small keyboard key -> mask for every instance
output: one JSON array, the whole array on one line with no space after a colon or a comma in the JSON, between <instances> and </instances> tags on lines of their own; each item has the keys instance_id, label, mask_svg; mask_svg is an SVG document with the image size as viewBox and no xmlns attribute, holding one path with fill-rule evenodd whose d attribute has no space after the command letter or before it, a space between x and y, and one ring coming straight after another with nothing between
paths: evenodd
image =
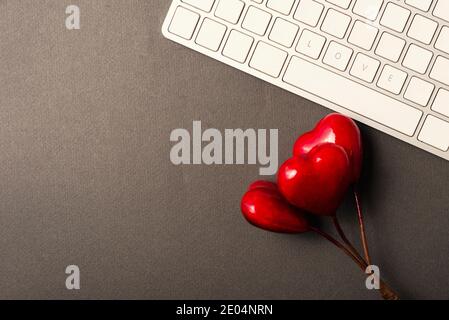
<instances>
[{"instance_id":1,"label":"small keyboard key","mask_svg":"<svg viewBox=\"0 0 449 320\"><path fill-rule=\"evenodd\" d=\"M198 23L200 16L196 13L182 7L178 7L175 13L168 29L169 32L174 34L182 38L189 40L191 39Z\"/></svg>"},{"instance_id":2,"label":"small keyboard key","mask_svg":"<svg viewBox=\"0 0 449 320\"><path fill-rule=\"evenodd\" d=\"M433 110L447 117L449 117L449 91L448 91L444 89L440 89L438 92L436 97L432 106L432 110Z\"/></svg>"},{"instance_id":3,"label":"small keyboard key","mask_svg":"<svg viewBox=\"0 0 449 320\"><path fill-rule=\"evenodd\" d=\"M426 120L422 128L418 138L419 140L432 146L443 151L448 151L449 147L449 123L433 116L429 115Z\"/></svg>"},{"instance_id":4,"label":"small keyboard key","mask_svg":"<svg viewBox=\"0 0 449 320\"><path fill-rule=\"evenodd\" d=\"M331 66L341 71L343 71L346 69L353 52L353 50L336 42L332 41L329 46L323 59L323 63Z\"/></svg>"},{"instance_id":5,"label":"small keyboard key","mask_svg":"<svg viewBox=\"0 0 449 320\"><path fill-rule=\"evenodd\" d=\"M345 36L346 32L351 21L350 17L337 11L333 9L329 9L323 22L321 28L321 30L325 32L341 39Z\"/></svg>"},{"instance_id":6,"label":"small keyboard key","mask_svg":"<svg viewBox=\"0 0 449 320\"><path fill-rule=\"evenodd\" d=\"M309 57L314 59L318 59L324 46L326 39L322 36L314 33L306 29L301 33L300 39L296 48L296 51Z\"/></svg>"},{"instance_id":7,"label":"small keyboard key","mask_svg":"<svg viewBox=\"0 0 449 320\"><path fill-rule=\"evenodd\" d=\"M317 26L319 20L323 11L324 7L323 5L319 3L312 0L301 0L294 15L294 19L309 25L313 27Z\"/></svg>"},{"instance_id":8,"label":"small keyboard key","mask_svg":"<svg viewBox=\"0 0 449 320\"><path fill-rule=\"evenodd\" d=\"M357 0L354 6L353 11L354 13L372 21L376 20L380 10L383 3L383 0Z\"/></svg>"},{"instance_id":9,"label":"small keyboard key","mask_svg":"<svg viewBox=\"0 0 449 320\"><path fill-rule=\"evenodd\" d=\"M386 32L385 31L382 35L375 52L378 55L394 62L398 61L401 55L403 50L406 43L403 39L392 35Z\"/></svg>"},{"instance_id":10,"label":"small keyboard key","mask_svg":"<svg viewBox=\"0 0 449 320\"><path fill-rule=\"evenodd\" d=\"M435 21L431 20L420 15L416 15L414 18L410 28L407 34L411 38L419 41L426 44L430 44L431 40L432 40L438 25Z\"/></svg>"},{"instance_id":11,"label":"small keyboard key","mask_svg":"<svg viewBox=\"0 0 449 320\"><path fill-rule=\"evenodd\" d=\"M378 33L378 29L370 25L360 21L355 21L353 28L349 37L348 42L353 44L363 49L367 50L371 49L376 38Z\"/></svg>"},{"instance_id":12,"label":"small keyboard key","mask_svg":"<svg viewBox=\"0 0 449 320\"><path fill-rule=\"evenodd\" d=\"M436 60L430 75L431 78L441 82L449 86L449 60L443 57L439 56Z\"/></svg>"},{"instance_id":13,"label":"small keyboard key","mask_svg":"<svg viewBox=\"0 0 449 320\"><path fill-rule=\"evenodd\" d=\"M239 0L220 0L214 15L224 20L233 24L237 23L240 17L245 5L245 3Z\"/></svg>"},{"instance_id":14,"label":"small keyboard key","mask_svg":"<svg viewBox=\"0 0 449 320\"><path fill-rule=\"evenodd\" d=\"M181 0L181 1L190 5L198 9L202 10L206 12L210 12L215 1L216 0Z\"/></svg>"},{"instance_id":15,"label":"small keyboard key","mask_svg":"<svg viewBox=\"0 0 449 320\"><path fill-rule=\"evenodd\" d=\"M412 78L408 86L404 95L405 99L409 100L422 106L427 106L434 89L434 85L426 81L420 79L416 77L412 77Z\"/></svg>"},{"instance_id":16,"label":"small keyboard key","mask_svg":"<svg viewBox=\"0 0 449 320\"><path fill-rule=\"evenodd\" d=\"M214 21L210 19L206 18L202 24L196 39L196 43L204 47L213 51L217 51L219 49L227 28L226 26L220 23Z\"/></svg>"},{"instance_id":17,"label":"small keyboard key","mask_svg":"<svg viewBox=\"0 0 449 320\"><path fill-rule=\"evenodd\" d=\"M449 22L449 1L447 0L438 0L438 1L433 12L433 15L446 21Z\"/></svg>"},{"instance_id":18,"label":"small keyboard key","mask_svg":"<svg viewBox=\"0 0 449 320\"><path fill-rule=\"evenodd\" d=\"M435 47L440 50L444 52L449 54L449 27L444 26L441 30L441 31L435 44Z\"/></svg>"},{"instance_id":19,"label":"small keyboard key","mask_svg":"<svg viewBox=\"0 0 449 320\"><path fill-rule=\"evenodd\" d=\"M295 0L268 0L267 7L276 11L280 13L285 15L289 15L290 14L293 7Z\"/></svg>"},{"instance_id":20,"label":"small keyboard key","mask_svg":"<svg viewBox=\"0 0 449 320\"><path fill-rule=\"evenodd\" d=\"M277 18L269 35L269 39L283 46L290 48L293 44L295 38L299 30L298 26L281 18Z\"/></svg>"},{"instance_id":21,"label":"small keyboard key","mask_svg":"<svg viewBox=\"0 0 449 320\"><path fill-rule=\"evenodd\" d=\"M384 89L390 92L395 94L399 94L404 84L407 77L406 73L400 70L390 66L386 65L383 70L377 84L379 87Z\"/></svg>"},{"instance_id":22,"label":"small keyboard key","mask_svg":"<svg viewBox=\"0 0 449 320\"><path fill-rule=\"evenodd\" d=\"M354 76L367 82L372 82L380 66L380 62L370 57L360 53L358 53L351 69L350 74Z\"/></svg>"},{"instance_id":23,"label":"small keyboard key","mask_svg":"<svg viewBox=\"0 0 449 320\"><path fill-rule=\"evenodd\" d=\"M236 61L241 63L245 62L248 56L250 50L254 41L253 38L238 31L232 30L230 34L223 50L223 55Z\"/></svg>"},{"instance_id":24,"label":"small keyboard key","mask_svg":"<svg viewBox=\"0 0 449 320\"><path fill-rule=\"evenodd\" d=\"M265 35L267 29L272 17L269 13L253 6L251 6L248 10L244 19L242 26L245 29L261 36Z\"/></svg>"},{"instance_id":25,"label":"small keyboard key","mask_svg":"<svg viewBox=\"0 0 449 320\"><path fill-rule=\"evenodd\" d=\"M405 0L405 2L406 4L426 12L429 10L433 0Z\"/></svg>"},{"instance_id":26,"label":"small keyboard key","mask_svg":"<svg viewBox=\"0 0 449 320\"><path fill-rule=\"evenodd\" d=\"M257 45L251 60L249 66L254 69L260 71L273 77L279 77L281 71L287 57L287 53L284 51L270 45L264 42L260 41Z\"/></svg>"},{"instance_id":27,"label":"small keyboard key","mask_svg":"<svg viewBox=\"0 0 449 320\"><path fill-rule=\"evenodd\" d=\"M406 67L419 73L424 74L426 71L429 65L433 55L432 51L427 50L412 44L409 48L404 59L403 64Z\"/></svg>"},{"instance_id":28,"label":"small keyboard key","mask_svg":"<svg viewBox=\"0 0 449 320\"><path fill-rule=\"evenodd\" d=\"M403 8L402 7L390 2L388 3L379 24L398 32L403 32L410 15L410 10Z\"/></svg>"}]
</instances>

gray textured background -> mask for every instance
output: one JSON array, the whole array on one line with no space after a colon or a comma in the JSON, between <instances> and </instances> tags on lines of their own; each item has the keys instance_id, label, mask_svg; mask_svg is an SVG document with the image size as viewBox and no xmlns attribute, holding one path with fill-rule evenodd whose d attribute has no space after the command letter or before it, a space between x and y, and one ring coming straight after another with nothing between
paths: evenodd
<instances>
[{"instance_id":1,"label":"gray textured background","mask_svg":"<svg viewBox=\"0 0 449 320\"><path fill-rule=\"evenodd\" d=\"M376 299L378 294L364 290L364 277L348 258L324 241L312 235L288 236L263 232L248 225L239 213L239 201L248 183L257 178L258 166L173 166L169 160L169 133L175 128L191 128L193 120L202 120L203 127L228 128L280 128L280 162L288 157L292 143L298 134L311 128L328 110L166 40L162 37L160 29L169 5L167 0L0 0L0 298L187 298ZM363 185L363 199L372 254L387 281L405 298L449 298L449 211L449 163L369 128L362 127L366 150ZM65 6L77 3L81 9L81 31L67 31L64 26ZM81 269L81 290L76 292L65 290L65 266L76 263ZM354 208L350 199L341 209L340 215L351 237L358 240Z\"/></svg>"}]
</instances>

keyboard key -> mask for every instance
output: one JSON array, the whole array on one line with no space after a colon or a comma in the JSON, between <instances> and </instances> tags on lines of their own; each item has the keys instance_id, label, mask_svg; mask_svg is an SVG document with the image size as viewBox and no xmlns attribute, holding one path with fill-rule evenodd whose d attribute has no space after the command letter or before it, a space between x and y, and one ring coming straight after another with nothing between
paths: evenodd
<instances>
[{"instance_id":1,"label":"keyboard key","mask_svg":"<svg viewBox=\"0 0 449 320\"><path fill-rule=\"evenodd\" d=\"M433 37L438 26L436 22L425 17L417 14L414 18L412 23L407 34L409 37L429 45Z\"/></svg>"},{"instance_id":2,"label":"keyboard key","mask_svg":"<svg viewBox=\"0 0 449 320\"><path fill-rule=\"evenodd\" d=\"M323 5L315 1L311 0L301 0L294 15L294 19L309 25L313 27L316 27L324 9Z\"/></svg>"},{"instance_id":3,"label":"keyboard key","mask_svg":"<svg viewBox=\"0 0 449 320\"><path fill-rule=\"evenodd\" d=\"M409 100L418 104L422 106L427 106L434 89L434 85L426 81L420 79L416 77L412 77L404 95L405 99Z\"/></svg>"},{"instance_id":4,"label":"keyboard key","mask_svg":"<svg viewBox=\"0 0 449 320\"><path fill-rule=\"evenodd\" d=\"M390 66L386 65L384 68L378 81L377 86L395 94L399 94L402 89L404 84L407 77L406 73L400 70Z\"/></svg>"},{"instance_id":5,"label":"keyboard key","mask_svg":"<svg viewBox=\"0 0 449 320\"><path fill-rule=\"evenodd\" d=\"M294 40L299 30L298 26L281 18L277 18L269 35L269 39L279 44L289 48L293 45Z\"/></svg>"},{"instance_id":6,"label":"keyboard key","mask_svg":"<svg viewBox=\"0 0 449 320\"><path fill-rule=\"evenodd\" d=\"M329 9L323 22L321 28L321 30L325 32L341 39L345 36L346 32L351 21L350 17L337 11L333 9Z\"/></svg>"},{"instance_id":7,"label":"keyboard key","mask_svg":"<svg viewBox=\"0 0 449 320\"><path fill-rule=\"evenodd\" d=\"M227 27L224 25L214 21L208 18L205 18L196 39L196 43L204 47L213 51L218 51L226 31Z\"/></svg>"},{"instance_id":8,"label":"keyboard key","mask_svg":"<svg viewBox=\"0 0 449 320\"><path fill-rule=\"evenodd\" d=\"M426 120L422 128L418 138L419 140L432 146L443 151L448 151L449 147L449 123L433 116L429 115Z\"/></svg>"},{"instance_id":9,"label":"keyboard key","mask_svg":"<svg viewBox=\"0 0 449 320\"><path fill-rule=\"evenodd\" d=\"M336 5L344 9L348 9L350 4L352 0L325 0L328 2Z\"/></svg>"},{"instance_id":10,"label":"keyboard key","mask_svg":"<svg viewBox=\"0 0 449 320\"><path fill-rule=\"evenodd\" d=\"M300 39L296 48L296 51L309 57L314 59L318 59L319 55L320 55L326 41L326 39L322 36L314 33L306 29L301 33Z\"/></svg>"},{"instance_id":11,"label":"keyboard key","mask_svg":"<svg viewBox=\"0 0 449 320\"><path fill-rule=\"evenodd\" d=\"M245 3L239 0L220 0L214 15L224 20L233 24L236 24L240 18L240 17L245 5Z\"/></svg>"},{"instance_id":12,"label":"keyboard key","mask_svg":"<svg viewBox=\"0 0 449 320\"><path fill-rule=\"evenodd\" d=\"M200 16L196 13L182 7L178 7L175 13L168 29L170 33L174 34L185 39L190 40L192 37L198 23Z\"/></svg>"},{"instance_id":13,"label":"keyboard key","mask_svg":"<svg viewBox=\"0 0 449 320\"><path fill-rule=\"evenodd\" d=\"M182 0L182 2L186 3L198 9L202 10L206 12L210 12L215 1L216 0Z\"/></svg>"},{"instance_id":14,"label":"keyboard key","mask_svg":"<svg viewBox=\"0 0 449 320\"><path fill-rule=\"evenodd\" d=\"M446 21L449 22L449 1L445 0L438 0L438 1L433 12L433 15Z\"/></svg>"},{"instance_id":15,"label":"keyboard key","mask_svg":"<svg viewBox=\"0 0 449 320\"><path fill-rule=\"evenodd\" d=\"M282 14L286 15L290 15L295 0L268 0L267 7L276 11Z\"/></svg>"},{"instance_id":16,"label":"keyboard key","mask_svg":"<svg viewBox=\"0 0 449 320\"><path fill-rule=\"evenodd\" d=\"M230 34L223 50L223 55L236 61L242 63L246 61L248 55L254 41L253 38L238 31L232 30Z\"/></svg>"},{"instance_id":17,"label":"keyboard key","mask_svg":"<svg viewBox=\"0 0 449 320\"><path fill-rule=\"evenodd\" d=\"M411 6L421 10L423 11L427 11L429 10L433 0L405 0L405 3Z\"/></svg>"},{"instance_id":18,"label":"keyboard key","mask_svg":"<svg viewBox=\"0 0 449 320\"><path fill-rule=\"evenodd\" d=\"M353 11L354 13L372 21L376 20L380 10L383 3L383 0L357 0L357 1L354 6Z\"/></svg>"},{"instance_id":19,"label":"keyboard key","mask_svg":"<svg viewBox=\"0 0 449 320\"><path fill-rule=\"evenodd\" d=\"M336 42L332 41L329 46L325 55L323 59L323 63L331 66L341 71L343 71L346 69L353 52L353 50Z\"/></svg>"},{"instance_id":20,"label":"keyboard key","mask_svg":"<svg viewBox=\"0 0 449 320\"><path fill-rule=\"evenodd\" d=\"M244 19L242 26L245 29L261 36L265 35L267 29L272 17L268 12L264 11L253 6L251 6L248 10Z\"/></svg>"},{"instance_id":21,"label":"keyboard key","mask_svg":"<svg viewBox=\"0 0 449 320\"><path fill-rule=\"evenodd\" d=\"M380 123L409 136L413 135L422 116L422 111L407 105L403 103L346 78L309 62L294 56L289 65L283 78L284 82L322 98L333 102L346 109L359 114L373 121Z\"/></svg>"},{"instance_id":22,"label":"keyboard key","mask_svg":"<svg viewBox=\"0 0 449 320\"><path fill-rule=\"evenodd\" d=\"M436 48L449 54L449 27L444 26L441 30L435 45Z\"/></svg>"},{"instance_id":23,"label":"keyboard key","mask_svg":"<svg viewBox=\"0 0 449 320\"><path fill-rule=\"evenodd\" d=\"M411 44L407 52L403 62L403 66L404 66L419 73L424 74L428 67L432 58L433 54L431 51L424 49L413 44Z\"/></svg>"},{"instance_id":24,"label":"keyboard key","mask_svg":"<svg viewBox=\"0 0 449 320\"><path fill-rule=\"evenodd\" d=\"M432 106L432 110L433 110L447 117L449 117L449 91L448 91L444 89L440 89L438 92L436 97Z\"/></svg>"},{"instance_id":25,"label":"keyboard key","mask_svg":"<svg viewBox=\"0 0 449 320\"><path fill-rule=\"evenodd\" d=\"M376 54L391 61L396 62L398 61L401 55L403 50L406 43L403 39L392 35L386 32L385 31L382 35L377 47L375 51Z\"/></svg>"},{"instance_id":26,"label":"keyboard key","mask_svg":"<svg viewBox=\"0 0 449 320\"><path fill-rule=\"evenodd\" d=\"M378 70L380 65L379 61L360 53L358 53L351 69L350 74L358 78L367 82L372 82Z\"/></svg>"},{"instance_id":27,"label":"keyboard key","mask_svg":"<svg viewBox=\"0 0 449 320\"><path fill-rule=\"evenodd\" d=\"M388 3L381 19L380 24L393 30L402 33L410 16L410 11L395 4L390 2Z\"/></svg>"},{"instance_id":28,"label":"keyboard key","mask_svg":"<svg viewBox=\"0 0 449 320\"><path fill-rule=\"evenodd\" d=\"M378 29L370 25L360 21L355 21L353 28L349 37L348 42L353 44L363 49L367 50L371 50L371 49L376 38L378 33Z\"/></svg>"},{"instance_id":29,"label":"keyboard key","mask_svg":"<svg viewBox=\"0 0 449 320\"><path fill-rule=\"evenodd\" d=\"M441 82L447 85L449 85L449 60L443 57L439 56L436 60L430 75L431 78Z\"/></svg>"},{"instance_id":30,"label":"keyboard key","mask_svg":"<svg viewBox=\"0 0 449 320\"><path fill-rule=\"evenodd\" d=\"M260 41L257 46L250 62L249 66L254 69L262 72L270 76L275 77L279 77L279 76L288 54L284 51L270 45L264 42Z\"/></svg>"}]
</instances>

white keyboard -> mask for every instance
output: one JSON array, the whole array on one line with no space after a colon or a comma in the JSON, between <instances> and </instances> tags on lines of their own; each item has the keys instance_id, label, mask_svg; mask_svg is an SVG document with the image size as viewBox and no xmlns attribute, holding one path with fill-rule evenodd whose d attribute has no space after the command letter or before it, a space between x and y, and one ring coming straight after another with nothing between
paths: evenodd
<instances>
[{"instance_id":1,"label":"white keyboard","mask_svg":"<svg viewBox=\"0 0 449 320\"><path fill-rule=\"evenodd\" d=\"M349 116L355 119L448 160L449 154L449 0L266 0L173 0L162 30L165 37L289 91Z\"/></svg>"}]
</instances>

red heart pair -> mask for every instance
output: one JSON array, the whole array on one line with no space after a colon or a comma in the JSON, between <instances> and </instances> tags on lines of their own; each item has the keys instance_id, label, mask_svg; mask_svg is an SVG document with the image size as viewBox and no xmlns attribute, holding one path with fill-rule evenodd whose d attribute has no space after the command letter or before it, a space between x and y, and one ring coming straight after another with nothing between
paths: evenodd
<instances>
[{"instance_id":1,"label":"red heart pair","mask_svg":"<svg viewBox=\"0 0 449 320\"><path fill-rule=\"evenodd\" d=\"M260 181L252 184L242 200L241 207L245 218L251 223L264 229L279 232L295 233L307 231L309 226L303 214L304 211L319 215L334 215L344 196L350 184L356 182L360 175L362 159L362 148L360 132L357 126L350 118L337 114L331 114L321 120L313 130L299 137L294 146L293 157L287 160L281 167L278 174L278 187L275 183ZM298 208L292 207L290 203Z\"/></svg>"},{"instance_id":2,"label":"red heart pair","mask_svg":"<svg viewBox=\"0 0 449 320\"><path fill-rule=\"evenodd\" d=\"M334 215L351 183L355 183L359 179L362 161L362 148L360 132L353 120L340 114L331 114L321 120L314 129L298 138L294 146L293 157L286 161L279 170L278 177L278 183L280 191L289 202L302 209L318 215Z\"/></svg>"}]
</instances>

